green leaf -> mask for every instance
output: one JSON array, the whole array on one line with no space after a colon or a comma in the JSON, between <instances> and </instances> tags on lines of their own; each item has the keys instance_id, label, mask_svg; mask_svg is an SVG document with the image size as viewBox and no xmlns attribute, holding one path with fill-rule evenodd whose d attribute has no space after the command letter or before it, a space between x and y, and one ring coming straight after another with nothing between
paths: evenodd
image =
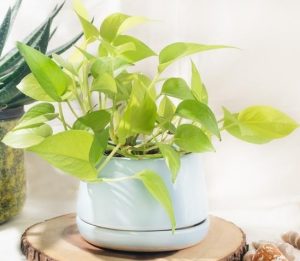
<instances>
[{"instance_id":1,"label":"green leaf","mask_svg":"<svg viewBox=\"0 0 300 261\"><path fill-rule=\"evenodd\" d=\"M183 124L177 128L174 138L174 142L183 150L187 152L201 152L214 151L213 145L211 143L209 139L203 131L199 128L193 125L189 124Z\"/></svg>"},{"instance_id":2,"label":"green leaf","mask_svg":"<svg viewBox=\"0 0 300 261\"><path fill-rule=\"evenodd\" d=\"M123 52L122 55L124 57L133 63L137 62L152 56L156 56L156 53L150 48L145 44L139 40L131 36L125 35L119 35L114 41L114 45L117 46L121 46L127 43L129 43L133 44L135 48L134 49Z\"/></svg>"},{"instance_id":3,"label":"green leaf","mask_svg":"<svg viewBox=\"0 0 300 261\"><path fill-rule=\"evenodd\" d=\"M162 178L154 172L150 170L145 170L137 174L137 178L142 181L142 182L148 191L153 197L154 199L158 201L165 210L167 214L169 217L172 229L173 233L174 232L176 227L176 223L174 211L171 197L165 184Z\"/></svg>"},{"instance_id":4,"label":"green leaf","mask_svg":"<svg viewBox=\"0 0 300 261\"><path fill-rule=\"evenodd\" d=\"M178 173L178 172L180 169L180 155L171 145L165 144L160 143L159 146L160 151L165 159L166 163L168 167L171 172L172 176L172 182L174 183L176 180Z\"/></svg>"},{"instance_id":5,"label":"green leaf","mask_svg":"<svg viewBox=\"0 0 300 261\"><path fill-rule=\"evenodd\" d=\"M122 44L121 44L117 46L116 47L115 52L116 50L117 55L120 55L124 53L129 51L133 51L136 50L135 45L133 43L129 42L126 43Z\"/></svg>"},{"instance_id":6,"label":"green leaf","mask_svg":"<svg viewBox=\"0 0 300 261\"><path fill-rule=\"evenodd\" d=\"M170 120L172 119L175 113L176 108L175 107L175 106L170 99L166 96L164 96L160 103L158 111L159 116L160 116L165 119Z\"/></svg>"},{"instance_id":7,"label":"green leaf","mask_svg":"<svg viewBox=\"0 0 300 261\"><path fill-rule=\"evenodd\" d=\"M224 112L224 127L229 133L238 138L245 141L252 143L261 144L269 142L275 139L283 138L288 135L295 130L299 126L292 118L276 109L269 106L253 106L245 109L238 114L234 114L230 113L227 109L223 108Z\"/></svg>"},{"instance_id":8,"label":"green leaf","mask_svg":"<svg viewBox=\"0 0 300 261\"><path fill-rule=\"evenodd\" d=\"M55 100L49 96L41 86L32 73L28 75L17 85L17 87L18 89L27 96L32 98L35 100L39 101L54 102Z\"/></svg>"},{"instance_id":9,"label":"green leaf","mask_svg":"<svg viewBox=\"0 0 300 261\"><path fill-rule=\"evenodd\" d=\"M169 96L185 100L186 99L192 99L194 98L189 87L183 78L168 78L170 79L166 80L162 87L162 89L161 93Z\"/></svg>"},{"instance_id":10,"label":"green leaf","mask_svg":"<svg viewBox=\"0 0 300 261\"><path fill-rule=\"evenodd\" d=\"M113 75L113 61L111 58L107 57L97 59L95 62L94 61L91 68L91 72L94 78L97 78L105 73L107 73L111 75Z\"/></svg>"},{"instance_id":11,"label":"green leaf","mask_svg":"<svg viewBox=\"0 0 300 261\"><path fill-rule=\"evenodd\" d=\"M61 56L54 53L53 55L52 53L52 56L56 63L74 75L78 75L78 74L73 65L67 61L62 57Z\"/></svg>"},{"instance_id":12,"label":"green leaf","mask_svg":"<svg viewBox=\"0 0 300 261\"><path fill-rule=\"evenodd\" d=\"M110 96L112 96L117 93L117 86L115 80L110 74L106 73L103 74L99 76L95 79L94 80L92 84L92 89L90 90L95 91L102 92Z\"/></svg>"},{"instance_id":13,"label":"green leaf","mask_svg":"<svg viewBox=\"0 0 300 261\"><path fill-rule=\"evenodd\" d=\"M106 41L111 42L117 37L117 35L121 34L125 31L139 24L143 23L147 20L146 19L142 17L130 16L120 13L114 13L106 18L103 22L100 28L100 34Z\"/></svg>"},{"instance_id":14,"label":"green leaf","mask_svg":"<svg viewBox=\"0 0 300 261\"><path fill-rule=\"evenodd\" d=\"M87 20L89 19L88 11L87 10L84 5L83 6L82 0L73 0L72 3L73 8L76 13L81 17Z\"/></svg>"},{"instance_id":15,"label":"green leaf","mask_svg":"<svg viewBox=\"0 0 300 261\"><path fill-rule=\"evenodd\" d=\"M89 159L91 163L93 166L97 166L100 162L103 156L108 144L109 134L109 130L107 129L104 130L100 132L96 132L94 135L94 138L89 155Z\"/></svg>"},{"instance_id":16,"label":"green leaf","mask_svg":"<svg viewBox=\"0 0 300 261\"><path fill-rule=\"evenodd\" d=\"M19 42L17 45L19 50L23 56L31 70L33 74L44 90L51 98L57 101L61 101L61 97L67 90L69 83L69 79L66 74L62 71L58 65L47 56L32 48L26 45Z\"/></svg>"},{"instance_id":17,"label":"green leaf","mask_svg":"<svg viewBox=\"0 0 300 261\"><path fill-rule=\"evenodd\" d=\"M52 12L43 23L39 26L28 36L22 41L28 45L33 47L34 48L39 48L40 42L47 28L51 22L60 11L63 6L63 2L62 4L55 8ZM2 57L0 59L0 74L2 73L12 66L13 66L17 63L18 63L22 60L22 56L17 48L14 48ZM17 7L17 5L15 5L14 10L15 12L15 7Z\"/></svg>"},{"instance_id":18,"label":"green leaf","mask_svg":"<svg viewBox=\"0 0 300 261\"><path fill-rule=\"evenodd\" d=\"M218 126L218 124L213 112L211 110L208 106L203 103L200 102L195 100L183 100L178 106L176 112L177 115L184 118L201 123L202 126L213 134L220 138L220 132Z\"/></svg>"},{"instance_id":19,"label":"green leaf","mask_svg":"<svg viewBox=\"0 0 300 261\"><path fill-rule=\"evenodd\" d=\"M22 149L37 145L44 141L46 137L52 135L52 130L50 126L46 124L44 124L38 127L22 129L14 131L9 132L3 139L2 142L8 146L15 148L19 148Z\"/></svg>"},{"instance_id":20,"label":"green leaf","mask_svg":"<svg viewBox=\"0 0 300 261\"><path fill-rule=\"evenodd\" d=\"M160 64L158 70L160 72L164 71L168 66L177 60L186 56L200 52L223 48L228 48L228 46L216 45L207 45L195 43L176 42L167 46L160 52L159 57L159 62Z\"/></svg>"},{"instance_id":21,"label":"green leaf","mask_svg":"<svg viewBox=\"0 0 300 261\"><path fill-rule=\"evenodd\" d=\"M99 38L99 34L100 34L97 28L90 22L81 16L76 12L82 26L85 38L88 43L91 43L95 41Z\"/></svg>"},{"instance_id":22,"label":"green leaf","mask_svg":"<svg viewBox=\"0 0 300 261\"><path fill-rule=\"evenodd\" d=\"M203 83L202 82L201 77L197 68L193 62L192 63L192 72L191 89L193 94L198 101L202 103L207 104L208 102L208 94L206 89Z\"/></svg>"},{"instance_id":23,"label":"green leaf","mask_svg":"<svg viewBox=\"0 0 300 261\"><path fill-rule=\"evenodd\" d=\"M110 121L111 117L110 113L104 110L100 110L98 111L94 111L89 113L84 116L77 119L73 126L73 129L83 130L88 128L92 129L95 133L97 132L101 132L108 124Z\"/></svg>"},{"instance_id":24,"label":"green leaf","mask_svg":"<svg viewBox=\"0 0 300 261\"><path fill-rule=\"evenodd\" d=\"M11 21L12 12L11 8L9 8L2 23L0 27L0 57L4 48L4 46L6 42L7 37L10 29Z\"/></svg>"},{"instance_id":25,"label":"green leaf","mask_svg":"<svg viewBox=\"0 0 300 261\"><path fill-rule=\"evenodd\" d=\"M24 128L28 128L37 127L43 125L45 122L50 121L56 118L57 118L58 114L55 113L55 109L53 105L48 103L40 103L30 108L23 116L20 120L18 125L13 129L15 130Z\"/></svg>"},{"instance_id":26,"label":"green leaf","mask_svg":"<svg viewBox=\"0 0 300 261\"><path fill-rule=\"evenodd\" d=\"M46 160L52 165L57 168L70 174L82 180L88 181L93 180L97 177L97 173L95 168L91 164L89 160L89 155L90 151L93 141L93 135L85 131L75 130L71 130L62 132L47 138L41 143L28 149L28 150L37 154L41 157Z\"/></svg>"},{"instance_id":27,"label":"green leaf","mask_svg":"<svg viewBox=\"0 0 300 261\"><path fill-rule=\"evenodd\" d=\"M119 125L118 136L121 142L125 142L125 138L137 134L149 134L153 131L156 119L157 114L157 110L156 105L154 101L151 97L147 89L138 81L134 80L133 82L132 91L129 101Z\"/></svg>"}]
</instances>

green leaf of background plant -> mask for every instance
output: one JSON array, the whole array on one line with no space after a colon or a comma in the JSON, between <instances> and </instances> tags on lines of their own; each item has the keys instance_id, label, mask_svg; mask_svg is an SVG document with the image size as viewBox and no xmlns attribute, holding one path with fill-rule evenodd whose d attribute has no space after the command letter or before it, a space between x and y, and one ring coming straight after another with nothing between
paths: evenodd
<instances>
[{"instance_id":1,"label":"green leaf of background plant","mask_svg":"<svg viewBox=\"0 0 300 261\"><path fill-rule=\"evenodd\" d=\"M228 46L216 45L207 45L195 43L176 42L167 46L160 52L159 57L159 62L160 64L158 70L160 72L164 71L168 66L177 60L186 56L200 52L223 48L228 48Z\"/></svg>"},{"instance_id":2,"label":"green leaf of background plant","mask_svg":"<svg viewBox=\"0 0 300 261\"><path fill-rule=\"evenodd\" d=\"M288 135L296 129L299 125L291 118L287 115L276 109L269 106L251 106L242 111L238 114L232 114L224 108L224 127L229 133L238 138L248 142L260 144L269 142L272 140L282 138Z\"/></svg>"},{"instance_id":3,"label":"green leaf of background plant","mask_svg":"<svg viewBox=\"0 0 300 261\"><path fill-rule=\"evenodd\" d=\"M165 81L162 87L161 93L169 96L181 99L192 99L194 98L188 85L184 79L180 78L169 78L169 79Z\"/></svg>"},{"instance_id":4,"label":"green leaf of background plant","mask_svg":"<svg viewBox=\"0 0 300 261\"><path fill-rule=\"evenodd\" d=\"M208 103L208 94L206 89L203 83L199 72L197 69L197 68L193 62L192 63L192 71L191 88L192 92L196 99L200 102L206 104Z\"/></svg>"},{"instance_id":5,"label":"green leaf of background plant","mask_svg":"<svg viewBox=\"0 0 300 261\"><path fill-rule=\"evenodd\" d=\"M103 74L99 76L95 79L94 80L92 84L92 89L90 90L95 91L102 92L110 96L111 96L117 93L117 86L115 80L111 75L107 73L103 73Z\"/></svg>"},{"instance_id":6,"label":"green leaf of background plant","mask_svg":"<svg viewBox=\"0 0 300 261\"><path fill-rule=\"evenodd\" d=\"M176 227L176 223L174 211L171 197L165 184L162 178L154 172L150 170L145 170L137 174L137 178L142 181L142 182L146 188L153 197L156 200L160 203L165 210L170 220L172 229L174 233Z\"/></svg>"},{"instance_id":7,"label":"green leaf of background plant","mask_svg":"<svg viewBox=\"0 0 300 261\"><path fill-rule=\"evenodd\" d=\"M42 125L46 122L50 121L54 119L59 115L55 113L55 109L53 105L48 103L40 103L30 108L23 116L20 120L16 127L15 126L14 130L25 128L28 128L37 127Z\"/></svg>"},{"instance_id":8,"label":"green leaf of background plant","mask_svg":"<svg viewBox=\"0 0 300 261\"><path fill-rule=\"evenodd\" d=\"M89 155L90 151L93 141L93 135L85 131L77 130L68 130L49 137L47 138L41 143L28 149L28 150L33 152L37 154L41 157L46 160L52 165L57 168L70 174L80 179L85 181L94 180L97 176L96 170L91 164L89 159Z\"/></svg>"},{"instance_id":9,"label":"green leaf of background plant","mask_svg":"<svg viewBox=\"0 0 300 261\"><path fill-rule=\"evenodd\" d=\"M220 138L220 132L219 130L217 121L213 113L209 107L203 103L200 102L195 100L183 100L178 106L176 112L177 115L184 118L201 123L203 127L209 131L213 134Z\"/></svg>"},{"instance_id":10,"label":"green leaf of background plant","mask_svg":"<svg viewBox=\"0 0 300 261\"><path fill-rule=\"evenodd\" d=\"M49 96L56 101L61 101L61 97L67 90L69 83L69 79L56 63L49 58L38 51L26 45L19 42L17 45L19 50L23 56L31 70L36 79L40 84L40 85Z\"/></svg>"},{"instance_id":11,"label":"green leaf of background plant","mask_svg":"<svg viewBox=\"0 0 300 261\"><path fill-rule=\"evenodd\" d=\"M193 125L189 124L183 124L177 128L174 138L174 142L183 150L187 152L193 152L197 153L203 152L214 151L213 145L211 143L209 139L203 131L199 128Z\"/></svg>"},{"instance_id":12,"label":"green leaf of background plant","mask_svg":"<svg viewBox=\"0 0 300 261\"><path fill-rule=\"evenodd\" d=\"M123 56L129 60L134 63L142 60L152 56L156 56L156 54L153 50L140 40L128 35L119 35L114 41L114 45L119 46L123 45L127 43L131 43L135 46L135 50L129 50L125 52L122 53L122 57Z\"/></svg>"},{"instance_id":13,"label":"green leaf of background plant","mask_svg":"<svg viewBox=\"0 0 300 261\"><path fill-rule=\"evenodd\" d=\"M181 162L180 159L180 154L170 145L161 143L157 146L159 146L160 151L165 159L166 163L168 167L171 172L172 176L172 182L174 183L176 180L178 173L178 172L180 169Z\"/></svg>"},{"instance_id":14,"label":"green leaf of background plant","mask_svg":"<svg viewBox=\"0 0 300 261\"><path fill-rule=\"evenodd\" d=\"M106 41L111 42L115 39L117 35L121 34L127 30L135 26L145 22L147 20L143 17L133 16L129 16L125 14L119 13L114 13L106 18L102 23L101 27L100 28L100 34Z\"/></svg>"},{"instance_id":15,"label":"green leaf of background plant","mask_svg":"<svg viewBox=\"0 0 300 261\"><path fill-rule=\"evenodd\" d=\"M52 130L50 126L46 124L44 124L38 127L22 129L14 131L9 132L3 139L2 142L8 146L15 148L19 148L21 149L28 148L35 145L39 144L44 141L46 137L52 135Z\"/></svg>"},{"instance_id":16,"label":"green leaf of background plant","mask_svg":"<svg viewBox=\"0 0 300 261\"><path fill-rule=\"evenodd\" d=\"M11 21L12 12L11 8L9 8L2 23L0 27L0 57L4 48L4 46L6 42L7 37L10 29Z\"/></svg>"},{"instance_id":17,"label":"green leaf of background plant","mask_svg":"<svg viewBox=\"0 0 300 261\"><path fill-rule=\"evenodd\" d=\"M73 126L73 129L83 130L87 128L91 128L95 133L100 132L105 128L110 121L111 117L110 113L105 110L100 110L98 111L94 111L87 114L81 117L76 120Z\"/></svg>"}]
</instances>

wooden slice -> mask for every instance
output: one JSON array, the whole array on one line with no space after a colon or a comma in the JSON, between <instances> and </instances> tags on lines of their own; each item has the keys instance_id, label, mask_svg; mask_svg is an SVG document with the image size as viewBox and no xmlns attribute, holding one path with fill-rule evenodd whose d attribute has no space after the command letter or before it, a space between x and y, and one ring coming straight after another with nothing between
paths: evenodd
<instances>
[{"instance_id":1,"label":"wooden slice","mask_svg":"<svg viewBox=\"0 0 300 261\"><path fill-rule=\"evenodd\" d=\"M184 250L159 253L134 253L115 251L98 248L86 242L80 235L77 229L75 218L75 213L63 216L54 218L38 224L34 225L26 230L22 236L21 245L22 250L28 261L107 261L151 260L162 261L168 260L177 261L186 261L191 260L195 261L240 260L247 249L245 235L240 228L229 222L217 217L210 217L211 224L209 232L206 238L202 242L195 246Z\"/></svg>"}]
</instances>

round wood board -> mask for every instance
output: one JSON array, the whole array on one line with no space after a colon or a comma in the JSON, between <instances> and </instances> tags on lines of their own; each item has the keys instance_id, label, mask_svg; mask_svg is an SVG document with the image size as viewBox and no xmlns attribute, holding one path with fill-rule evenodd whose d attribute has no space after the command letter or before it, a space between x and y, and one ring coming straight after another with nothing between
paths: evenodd
<instances>
[{"instance_id":1,"label":"round wood board","mask_svg":"<svg viewBox=\"0 0 300 261\"><path fill-rule=\"evenodd\" d=\"M22 237L21 244L21 248L28 261L105 261L151 260L162 261L168 260L177 261L186 261L190 260L197 261L237 260L241 260L243 255L247 249L245 235L242 230L232 223L217 217L210 216L210 229L206 238L200 243L193 247L178 251L155 253L133 253L109 250L96 247L86 242L80 235L77 229L75 218L75 214L60 216L32 226L25 231Z\"/></svg>"}]
</instances>

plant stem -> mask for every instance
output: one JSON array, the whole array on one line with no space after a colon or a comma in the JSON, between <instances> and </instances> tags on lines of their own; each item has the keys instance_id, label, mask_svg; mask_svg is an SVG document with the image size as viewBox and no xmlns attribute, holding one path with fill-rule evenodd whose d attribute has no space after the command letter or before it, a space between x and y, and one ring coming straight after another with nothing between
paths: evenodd
<instances>
[{"instance_id":1,"label":"plant stem","mask_svg":"<svg viewBox=\"0 0 300 261\"><path fill-rule=\"evenodd\" d=\"M125 181L135 179L139 176L136 174L132 176L128 176L117 178L101 178L93 180L87 181L90 183L97 183L101 182L112 183Z\"/></svg>"},{"instance_id":2,"label":"plant stem","mask_svg":"<svg viewBox=\"0 0 300 261\"><path fill-rule=\"evenodd\" d=\"M80 118L79 117L71 105L71 104L67 99L67 104L73 114L76 118Z\"/></svg>"},{"instance_id":3,"label":"plant stem","mask_svg":"<svg viewBox=\"0 0 300 261\"><path fill-rule=\"evenodd\" d=\"M75 96L80 107L83 114L85 113L85 110L83 105L79 94L78 93L76 83L74 78L72 75L73 88L73 92Z\"/></svg>"},{"instance_id":4,"label":"plant stem","mask_svg":"<svg viewBox=\"0 0 300 261\"><path fill-rule=\"evenodd\" d=\"M63 124L65 130L69 129L67 128L67 124L65 120L62 108L61 102L59 102L58 105L59 112L60 118Z\"/></svg>"},{"instance_id":5,"label":"plant stem","mask_svg":"<svg viewBox=\"0 0 300 261\"><path fill-rule=\"evenodd\" d=\"M104 162L102 163L98 169L97 169L99 173L102 171L109 162L114 155L119 149L121 146L121 144L120 144L116 145L116 146L106 158Z\"/></svg>"}]
</instances>

